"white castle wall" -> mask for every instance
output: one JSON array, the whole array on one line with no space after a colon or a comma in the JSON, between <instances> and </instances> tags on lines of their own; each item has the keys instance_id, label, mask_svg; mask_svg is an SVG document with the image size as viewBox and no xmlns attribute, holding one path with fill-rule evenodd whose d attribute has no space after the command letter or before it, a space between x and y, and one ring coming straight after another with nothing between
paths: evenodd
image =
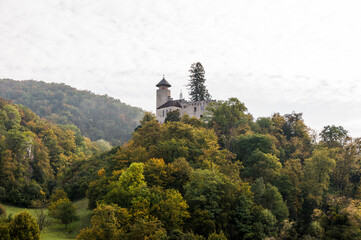
<instances>
[{"instance_id":1,"label":"white castle wall","mask_svg":"<svg viewBox=\"0 0 361 240\"><path fill-rule=\"evenodd\" d=\"M190 117L194 117L198 119L199 119L203 116L206 109L209 103L213 101L214 100L208 101L204 101L190 102L183 100L176 100L179 101L179 102L182 107L181 108L173 106L159 109L157 109L156 114L157 121L161 123L164 123L166 117L168 113L168 112L176 110L178 110L180 113L181 118L184 114L188 114Z\"/></svg>"},{"instance_id":2,"label":"white castle wall","mask_svg":"<svg viewBox=\"0 0 361 240\"><path fill-rule=\"evenodd\" d=\"M207 101L203 101L191 102L181 99L177 100L181 106L181 107L172 106L166 107L159 109L158 108L169 101L172 101L171 95L171 91L165 86L161 86L156 92L156 118L159 123L164 123L166 117L169 111L179 110L181 118L184 114L188 114L191 117L195 117L199 119L203 116L206 108L210 102L215 101L213 100Z\"/></svg>"}]
</instances>

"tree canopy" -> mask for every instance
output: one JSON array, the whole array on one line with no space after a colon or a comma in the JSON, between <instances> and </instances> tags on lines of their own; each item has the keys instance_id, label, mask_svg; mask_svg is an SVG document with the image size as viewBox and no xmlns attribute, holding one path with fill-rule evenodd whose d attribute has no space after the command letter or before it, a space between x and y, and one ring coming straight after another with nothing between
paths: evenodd
<instances>
[{"instance_id":1,"label":"tree canopy","mask_svg":"<svg viewBox=\"0 0 361 240\"><path fill-rule=\"evenodd\" d=\"M10 100L17 104L21 104L29 108L38 115L55 123L66 125L75 125L80 130L81 134L89 138L93 141L103 139L114 145L123 143L129 140L133 131L144 112L140 108L132 107L113 98L106 95L97 95L88 91L81 91L64 84L52 83L47 83L40 81L16 81L8 79L0 79L0 97Z\"/></svg>"}]
</instances>

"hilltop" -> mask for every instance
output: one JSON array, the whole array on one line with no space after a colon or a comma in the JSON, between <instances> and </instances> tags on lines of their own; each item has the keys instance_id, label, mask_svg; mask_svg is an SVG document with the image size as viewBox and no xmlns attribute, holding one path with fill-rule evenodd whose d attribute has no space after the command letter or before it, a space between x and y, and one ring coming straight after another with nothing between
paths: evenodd
<instances>
[{"instance_id":1,"label":"hilltop","mask_svg":"<svg viewBox=\"0 0 361 240\"><path fill-rule=\"evenodd\" d=\"M82 134L94 141L104 139L114 145L122 143L129 140L132 132L137 125L139 120L143 114L143 110L139 108L130 106L117 99L104 95L99 95L86 91L81 91L64 84L52 83L47 83L40 81L29 80L23 81L18 81L7 79L0 79L0 97L11 100L17 104L21 104L29 108L41 117L45 118L59 124L74 124L80 129Z\"/></svg>"}]
</instances>

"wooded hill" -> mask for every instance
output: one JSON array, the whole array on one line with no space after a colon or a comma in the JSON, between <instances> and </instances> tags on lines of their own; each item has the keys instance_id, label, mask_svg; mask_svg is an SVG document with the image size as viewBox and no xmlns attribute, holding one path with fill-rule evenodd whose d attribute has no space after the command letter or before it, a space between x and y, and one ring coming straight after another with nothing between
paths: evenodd
<instances>
[{"instance_id":1,"label":"wooded hill","mask_svg":"<svg viewBox=\"0 0 361 240\"><path fill-rule=\"evenodd\" d=\"M78 240L114 239L223 239L276 239L281 240L300 239L361 239L360 156L361 140L349 138L346 130L341 126L326 126L320 134L320 142L315 141L313 133L304 123L301 113L291 113L283 116L277 113L271 116L254 119L239 100L232 98L227 101L218 101L210 104L204 118L207 122L184 116L180 119L161 124L155 121L155 116L146 114L128 143L94 159L94 164L79 166L79 173L90 166L98 169L98 174L93 174L87 193L90 208L94 210L91 228L85 229L78 235ZM110 232L112 237L106 238L104 234ZM104 216L115 216L111 220Z\"/></svg>"},{"instance_id":2,"label":"wooded hill","mask_svg":"<svg viewBox=\"0 0 361 240\"><path fill-rule=\"evenodd\" d=\"M15 105L4 99L0 99L0 201L23 206L35 206L37 201L41 200L43 195L49 195L57 186L62 186L68 175L72 173L66 173L71 165L84 161L94 154L101 152L97 143L91 141L87 138L81 136L80 131L73 125L58 125L46 120L41 119L34 113L26 107L19 105Z\"/></svg>"},{"instance_id":3,"label":"wooded hill","mask_svg":"<svg viewBox=\"0 0 361 240\"><path fill-rule=\"evenodd\" d=\"M137 125L143 114L143 109L130 106L106 95L99 95L86 91L81 91L64 84L52 83L48 83L30 80L26 81L18 81L7 79L0 79L0 97L11 100L17 104L21 104L29 108L38 115L59 124L74 124L80 129L82 134L94 141L102 139L108 141L113 145L120 144L129 140L132 132Z\"/></svg>"},{"instance_id":4,"label":"wooded hill","mask_svg":"<svg viewBox=\"0 0 361 240\"><path fill-rule=\"evenodd\" d=\"M80 135L73 126L57 125L40 119L27 108L0 101L0 201L18 205L34 206L33 202L41 200L48 205L49 212L72 205L67 196L72 200L82 198L86 195L89 200L89 209L93 210L91 226L87 226L77 235L77 240L120 239L132 240L137 239L191 239L196 240L257 239L298 240L319 239L361 240L361 138L350 138L342 126L325 126L316 142L316 136L304 122L301 113L280 114L254 119L242 102L235 98L229 100L212 102L208 107L202 120L191 118L187 115L170 119L163 124L158 123L154 115L147 112L127 143L98 155L99 150L92 150L96 145ZM2 229L16 236L11 230L20 217L16 217L2 224Z\"/></svg>"}]
</instances>

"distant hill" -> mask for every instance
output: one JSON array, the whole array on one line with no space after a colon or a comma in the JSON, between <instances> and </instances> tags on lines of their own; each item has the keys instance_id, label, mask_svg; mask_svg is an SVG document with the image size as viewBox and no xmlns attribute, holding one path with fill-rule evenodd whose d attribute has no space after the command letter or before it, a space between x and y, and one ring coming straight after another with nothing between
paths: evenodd
<instances>
[{"instance_id":1,"label":"distant hill","mask_svg":"<svg viewBox=\"0 0 361 240\"><path fill-rule=\"evenodd\" d=\"M38 115L59 124L74 124L80 129L83 135L89 138L93 141L101 139L108 141L113 145L120 144L130 139L131 134L138 123L143 114L143 110L139 108L130 106L106 95L99 95L86 91L81 91L64 84L52 83L47 83L40 81L26 80L28 81L18 81L7 79L0 79L0 97L11 100L17 104L21 104L29 108Z\"/></svg>"}]
</instances>

